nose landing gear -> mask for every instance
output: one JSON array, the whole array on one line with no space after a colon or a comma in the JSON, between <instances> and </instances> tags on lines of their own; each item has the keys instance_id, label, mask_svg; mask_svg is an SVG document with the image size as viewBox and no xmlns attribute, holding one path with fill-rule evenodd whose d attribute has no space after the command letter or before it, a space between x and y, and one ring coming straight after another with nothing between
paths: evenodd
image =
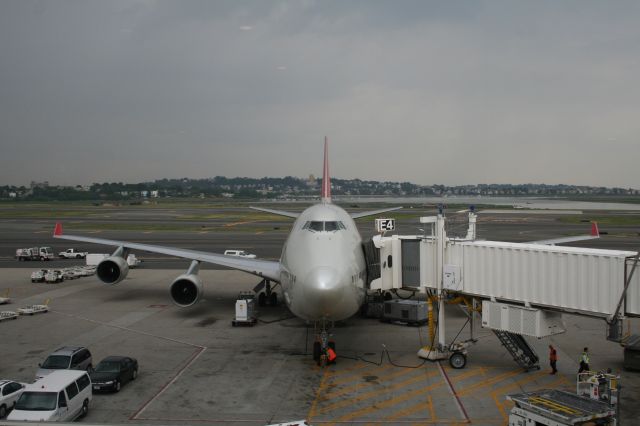
<instances>
[{"instance_id":1,"label":"nose landing gear","mask_svg":"<svg viewBox=\"0 0 640 426\"><path fill-rule=\"evenodd\" d=\"M335 363L335 353L336 345L334 340L330 340L330 335L328 329L328 325L327 321L323 320L315 323L314 325L315 335L315 339L313 347L313 358L316 362L318 366L323 367L328 364ZM329 349L333 352L333 356L331 356Z\"/></svg>"}]
</instances>

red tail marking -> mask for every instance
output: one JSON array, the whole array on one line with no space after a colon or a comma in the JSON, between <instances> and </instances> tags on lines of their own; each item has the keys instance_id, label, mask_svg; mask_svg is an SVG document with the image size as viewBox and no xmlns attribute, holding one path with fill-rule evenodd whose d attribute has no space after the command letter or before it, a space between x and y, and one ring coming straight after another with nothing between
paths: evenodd
<instances>
[{"instance_id":1,"label":"red tail marking","mask_svg":"<svg viewBox=\"0 0 640 426\"><path fill-rule=\"evenodd\" d=\"M591 236L599 236L599 231L598 227L597 222L592 222L591 232Z\"/></svg>"},{"instance_id":2,"label":"red tail marking","mask_svg":"<svg viewBox=\"0 0 640 426\"><path fill-rule=\"evenodd\" d=\"M325 137L324 152L323 176L322 185L321 198L325 201L331 201L331 188L329 172L328 149L328 142L327 137Z\"/></svg>"},{"instance_id":3,"label":"red tail marking","mask_svg":"<svg viewBox=\"0 0 640 426\"><path fill-rule=\"evenodd\" d=\"M56 223L53 236L60 236L63 234L63 230L62 225L59 221L58 223Z\"/></svg>"}]
</instances>

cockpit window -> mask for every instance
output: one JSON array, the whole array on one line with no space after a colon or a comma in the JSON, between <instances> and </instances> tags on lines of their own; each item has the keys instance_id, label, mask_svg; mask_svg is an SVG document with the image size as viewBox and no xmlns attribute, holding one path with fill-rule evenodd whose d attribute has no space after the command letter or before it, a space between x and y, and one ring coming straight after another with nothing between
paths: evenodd
<instances>
[{"instance_id":1,"label":"cockpit window","mask_svg":"<svg viewBox=\"0 0 640 426\"><path fill-rule=\"evenodd\" d=\"M345 225L340 221L329 221L325 222L317 221L309 221L305 223L302 229L309 230L313 232L320 232L324 231L329 232L333 232L346 229Z\"/></svg>"},{"instance_id":2,"label":"cockpit window","mask_svg":"<svg viewBox=\"0 0 640 426\"><path fill-rule=\"evenodd\" d=\"M333 221L329 222L325 222L325 231L330 231L328 232L335 231L339 228L338 227L337 222Z\"/></svg>"}]
</instances>

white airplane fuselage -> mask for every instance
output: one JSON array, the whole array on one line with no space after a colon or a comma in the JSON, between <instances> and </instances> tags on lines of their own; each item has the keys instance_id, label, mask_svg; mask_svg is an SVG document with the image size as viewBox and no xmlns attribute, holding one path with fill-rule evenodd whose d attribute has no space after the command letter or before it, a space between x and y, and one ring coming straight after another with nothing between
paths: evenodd
<instances>
[{"instance_id":1,"label":"white airplane fuselage","mask_svg":"<svg viewBox=\"0 0 640 426\"><path fill-rule=\"evenodd\" d=\"M359 232L354 221L346 211L332 203L325 202L309 207L300 214L294 224L283 248L280 263L280 277L285 303L294 315L310 321L335 321L345 319L357 313L365 298L366 265Z\"/></svg>"}]
</instances>

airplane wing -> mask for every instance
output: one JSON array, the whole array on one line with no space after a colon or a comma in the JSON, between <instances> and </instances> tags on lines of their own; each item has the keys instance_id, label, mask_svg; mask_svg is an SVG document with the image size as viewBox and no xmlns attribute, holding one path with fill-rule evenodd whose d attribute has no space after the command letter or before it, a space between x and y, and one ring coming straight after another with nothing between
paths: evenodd
<instances>
[{"instance_id":1,"label":"airplane wing","mask_svg":"<svg viewBox=\"0 0 640 426\"><path fill-rule=\"evenodd\" d=\"M394 208L389 208L377 210L361 212L350 213L351 217L354 219L370 216L386 212L402 209L402 207L392 207Z\"/></svg>"},{"instance_id":2,"label":"airplane wing","mask_svg":"<svg viewBox=\"0 0 640 426\"><path fill-rule=\"evenodd\" d=\"M71 235L63 235L62 223L57 223L54 232L54 238L119 247L161 254L209 263L215 264L246 272L255 275L279 282L280 278L280 264L276 261L270 261L222 255L186 249L175 248L146 244Z\"/></svg>"},{"instance_id":3,"label":"airplane wing","mask_svg":"<svg viewBox=\"0 0 640 426\"><path fill-rule=\"evenodd\" d=\"M254 210L261 211L273 214L287 217L296 218L299 216L299 213L290 212L279 210L249 206L249 208L250 208Z\"/></svg>"},{"instance_id":4,"label":"airplane wing","mask_svg":"<svg viewBox=\"0 0 640 426\"><path fill-rule=\"evenodd\" d=\"M596 222L592 222L591 233L588 235L582 235L543 240L533 241L529 243L538 244L552 245L564 243L587 240L600 238L598 226Z\"/></svg>"}]
</instances>

